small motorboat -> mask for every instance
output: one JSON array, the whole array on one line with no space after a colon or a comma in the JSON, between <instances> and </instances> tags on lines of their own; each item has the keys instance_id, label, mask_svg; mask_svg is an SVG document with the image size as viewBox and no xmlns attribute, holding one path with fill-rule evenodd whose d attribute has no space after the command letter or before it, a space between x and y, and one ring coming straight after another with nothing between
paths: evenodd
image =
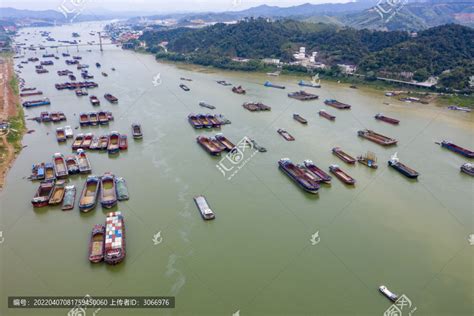
<instances>
[{"instance_id":1,"label":"small motorboat","mask_svg":"<svg viewBox=\"0 0 474 316\"><path fill-rule=\"evenodd\" d=\"M93 228L91 235L89 246L89 261L93 263L98 263L103 261L104 257L105 235L105 226L100 224L96 224Z\"/></svg>"},{"instance_id":2,"label":"small motorboat","mask_svg":"<svg viewBox=\"0 0 474 316\"><path fill-rule=\"evenodd\" d=\"M123 134L120 135L119 144L119 149L122 150L127 150L128 148L128 142L127 135Z\"/></svg>"},{"instance_id":3,"label":"small motorboat","mask_svg":"<svg viewBox=\"0 0 474 316\"><path fill-rule=\"evenodd\" d=\"M50 199L48 203L50 205L59 205L63 200L65 193L65 180L57 180L52 191Z\"/></svg>"},{"instance_id":4,"label":"small motorboat","mask_svg":"<svg viewBox=\"0 0 474 316\"><path fill-rule=\"evenodd\" d=\"M187 92L190 91L190 88L184 84L181 84L178 86L182 89Z\"/></svg>"},{"instance_id":5,"label":"small motorboat","mask_svg":"<svg viewBox=\"0 0 474 316\"><path fill-rule=\"evenodd\" d=\"M460 168L461 172L465 173L471 176L474 176L474 164L470 163L464 163Z\"/></svg>"},{"instance_id":6,"label":"small motorboat","mask_svg":"<svg viewBox=\"0 0 474 316\"><path fill-rule=\"evenodd\" d=\"M356 160L356 159L351 156L343 151L340 147L334 147L332 150L333 154L335 155L343 161L349 164L355 164Z\"/></svg>"},{"instance_id":7,"label":"small motorboat","mask_svg":"<svg viewBox=\"0 0 474 316\"><path fill-rule=\"evenodd\" d=\"M117 198L115 182L115 176L110 173L105 173L101 178L101 203L102 207L106 208L110 208L114 207L117 203Z\"/></svg>"},{"instance_id":8,"label":"small motorboat","mask_svg":"<svg viewBox=\"0 0 474 316\"><path fill-rule=\"evenodd\" d=\"M329 168L330 171L340 180L346 184L350 185L354 185L356 182L356 180L350 176L345 172L337 165L331 165Z\"/></svg>"},{"instance_id":9,"label":"small motorboat","mask_svg":"<svg viewBox=\"0 0 474 316\"><path fill-rule=\"evenodd\" d=\"M210 105L210 104L203 101L199 102L199 104L202 108L203 107L210 109L216 109L216 107L212 105Z\"/></svg>"},{"instance_id":10,"label":"small motorboat","mask_svg":"<svg viewBox=\"0 0 474 316\"><path fill-rule=\"evenodd\" d=\"M390 300L390 301L395 302L398 300L398 295L395 294L388 290L386 286L383 285L379 287L379 291Z\"/></svg>"},{"instance_id":11,"label":"small motorboat","mask_svg":"<svg viewBox=\"0 0 474 316\"><path fill-rule=\"evenodd\" d=\"M118 201L128 200L129 198L129 194L125 179L121 177L115 177L115 183L117 198Z\"/></svg>"},{"instance_id":12,"label":"small motorboat","mask_svg":"<svg viewBox=\"0 0 474 316\"><path fill-rule=\"evenodd\" d=\"M53 163L46 163L44 168L45 172L45 176L44 180L47 181L52 181L56 179L55 171Z\"/></svg>"},{"instance_id":13,"label":"small motorboat","mask_svg":"<svg viewBox=\"0 0 474 316\"><path fill-rule=\"evenodd\" d=\"M70 186L65 186L65 192L62 206L62 210L70 210L74 208L75 202L76 193L76 189L74 185L68 185Z\"/></svg>"},{"instance_id":14,"label":"small motorboat","mask_svg":"<svg viewBox=\"0 0 474 316\"><path fill-rule=\"evenodd\" d=\"M108 74L105 72L100 73L103 75L101 76L108 77Z\"/></svg>"},{"instance_id":15,"label":"small motorboat","mask_svg":"<svg viewBox=\"0 0 474 316\"><path fill-rule=\"evenodd\" d=\"M84 140L84 134L81 133L77 135L72 145L72 149L75 150L76 150L82 147L82 144Z\"/></svg>"},{"instance_id":16,"label":"small motorboat","mask_svg":"<svg viewBox=\"0 0 474 316\"><path fill-rule=\"evenodd\" d=\"M193 198L199 211L201 215L204 220L210 220L215 219L215 215L214 213L209 206L207 201L205 197L201 195L197 196Z\"/></svg>"},{"instance_id":17,"label":"small motorboat","mask_svg":"<svg viewBox=\"0 0 474 316\"><path fill-rule=\"evenodd\" d=\"M81 196L79 203L79 208L81 212L88 212L95 208L97 201L99 191L100 187L100 179L96 176L92 175L87 177Z\"/></svg>"},{"instance_id":18,"label":"small motorboat","mask_svg":"<svg viewBox=\"0 0 474 316\"><path fill-rule=\"evenodd\" d=\"M278 129L277 131L285 140L290 141L294 141L295 139L294 137L285 130L283 129Z\"/></svg>"},{"instance_id":19,"label":"small motorboat","mask_svg":"<svg viewBox=\"0 0 474 316\"><path fill-rule=\"evenodd\" d=\"M37 208L47 206L51 196L54 186L54 182L50 181L43 181L45 182L41 182L39 187L36 192L31 202L33 206L33 207Z\"/></svg>"},{"instance_id":20,"label":"small motorboat","mask_svg":"<svg viewBox=\"0 0 474 316\"><path fill-rule=\"evenodd\" d=\"M73 131L71 127L72 126L65 126L64 129L66 138L72 138L73 136Z\"/></svg>"},{"instance_id":21,"label":"small motorboat","mask_svg":"<svg viewBox=\"0 0 474 316\"><path fill-rule=\"evenodd\" d=\"M57 128L56 131L56 138L58 142L65 142L67 139L65 133L65 129L63 128Z\"/></svg>"},{"instance_id":22,"label":"small motorboat","mask_svg":"<svg viewBox=\"0 0 474 316\"><path fill-rule=\"evenodd\" d=\"M294 119L302 124L306 124L309 122L301 116L299 114L295 113L294 115L293 113L293 117Z\"/></svg>"},{"instance_id":23,"label":"small motorboat","mask_svg":"<svg viewBox=\"0 0 474 316\"><path fill-rule=\"evenodd\" d=\"M79 167L79 172L82 173L82 174L91 172L92 170L90 162L84 150L83 149L79 149L78 148L76 157Z\"/></svg>"},{"instance_id":24,"label":"small motorboat","mask_svg":"<svg viewBox=\"0 0 474 316\"><path fill-rule=\"evenodd\" d=\"M120 149L119 145L120 133L114 131L109 134L109 137L107 150L109 154L115 154L119 153Z\"/></svg>"},{"instance_id":25,"label":"small motorboat","mask_svg":"<svg viewBox=\"0 0 474 316\"><path fill-rule=\"evenodd\" d=\"M143 138L143 135L141 125L137 123L133 123L135 124L132 124L132 135L134 139L139 139Z\"/></svg>"},{"instance_id":26,"label":"small motorboat","mask_svg":"<svg viewBox=\"0 0 474 316\"><path fill-rule=\"evenodd\" d=\"M68 156L65 158L68 171L68 173L69 175L76 174L80 172L78 162L75 156Z\"/></svg>"},{"instance_id":27,"label":"small motorboat","mask_svg":"<svg viewBox=\"0 0 474 316\"><path fill-rule=\"evenodd\" d=\"M68 173L68 171L66 163L64 156L60 153L55 153L53 156L53 160L55 172L55 176L57 179L67 177Z\"/></svg>"}]
</instances>

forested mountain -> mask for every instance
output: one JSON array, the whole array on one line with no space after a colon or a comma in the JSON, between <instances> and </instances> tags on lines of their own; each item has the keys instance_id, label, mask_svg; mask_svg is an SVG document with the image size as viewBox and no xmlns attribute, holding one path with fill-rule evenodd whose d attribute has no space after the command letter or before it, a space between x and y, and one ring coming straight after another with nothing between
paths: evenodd
<instances>
[{"instance_id":1,"label":"forested mountain","mask_svg":"<svg viewBox=\"0 0 474 316\"><path fill-rule=\"evenodd\" d=\"M149 52L158 53L158 58L167 58L175 60L185 60L201 64L233 69L237 66L231 62L231 58L238 57L259 60L263 58L278 58L285 62L292 62L292 56L299 46L305 46L308 51L318 51L318 57L321 62L330 65L341 63L348 63L357 65L361 74L387 72L413 72L421 82L431 75L446 77L455 75L458 79L444 81L449 87L467 88L467 82L459 78L473 73L474 53L474 29L454 24L436 27L420 32L417 37L412 37L409 33L401 31L390 31L358 30L351 28L339 28L332 25L309 23L287 20L271 22L264 19L249 19L232 25L218 24L200 29L180 28L176 29L145 32L141 39L146 42ZM157 44L167 42L168 53L163 53ZM252 67L246 66L246 71L258 67L253 62Z\"/></svg>"}]
</instances>

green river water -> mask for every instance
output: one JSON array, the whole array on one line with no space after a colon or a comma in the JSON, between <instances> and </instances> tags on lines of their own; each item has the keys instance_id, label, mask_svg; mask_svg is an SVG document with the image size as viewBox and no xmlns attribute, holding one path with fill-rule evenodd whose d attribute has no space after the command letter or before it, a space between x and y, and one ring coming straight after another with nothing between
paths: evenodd
<instances>
[{"instance_id":1,"label":"green river water","mask_svg":"<svg viewBox=\"0 0 474 316\"><path fill-rule=\"evenodd\" d=\"M56 91L54 84L68 80L55 74L57 70L72 69L80 81L80 72L59 58L48 74L37 75L30 61L21 71L27 87L36 87L51 99L52 106L24 109L29 119L46 110L66 112L67 124L41 124L27 120L27 127L36 131L23 137L24 148L8 174L6 187L0 194L0 230L4 239L0 246L1 290L0 315L67 315L68 309L7 309L7 296L176 296L175 309L101 309L98 315L382 315L392 304L377 291L382 283L397 294L404 294L411 300L413 315L472 315L474 298L474 247L467 240L474 233L473 210L473 178L458 171L465 158L438 146L433 142L447 139L470 149L474 148L473 114L450 111L432 104L405 103L385 97L382 92L361 88L356 90L341 84L322 81L322 89L305 88L321 96L318 101L302 102L288 98L287 93L299 90L296 77L271 78L263 74L229 72L155 62L153 56L123 50L108 44L101 53L98 48L69 48L71 55L81 55L100 87L88 91L102 99L100 108L113 112L116 120L107 127L88 127L73 131L101 134L114 130L129 134L129 150L112 159L105 153L89 152L94 175L109 171L127 180L131 198L116 207L124 214L127 233L127 257L120 265L90 264L87 257L90 232L95 223L104 223L107 211L99 206L89 214L80 214L78 208L65 213L56 207L33 210L30 201L38 185L25 179L33 163L50 160L54 152L71 153L71 140L62 146L56 142L54 128L65 125L78 126L78 112L94 110L87 97L77 98L73 91ZM209 156L195 141L197 134L214 135L216 131L194 130L187 121L188 113L223 113L233 123L222 127L221 132L235 143L247 135L268 149L268 153L257 153L228 181L215 166L221 159ZM309 158L326 170L330 164L337 163L358 181L354 188L346 186L334 178L331 186L323 186L317 196L304 192L277 168L277 161L284 156L298 163ZM100 31L102 23L83 23L58 27L22 29L18 42L41 44L40 30L52 31L51 36L59 40L71 39L71 32L79 32L82 43L98 39L88 35L91 30ZM373 170L361 165L347 166L330 152L337 145L354 156L372 151L378 155L379 169ZM385 148L357 136L357 130L368 128L400 140L396 147ZM387 166L387 161L395 151L404 163L420 172L419 181L411 181ZM194 204L193 195L204 194L216 215L215 221L204 222ZM273 108L270 112L252 113L241 107L244 101L261 101ZM340 111L322 104L328 97L352 104L351 111ZM225 80L248 89L245 96L234 94L226 87L217 84L215 80ZM401 120L399 127L378 121L372 117L379 112ZM130 126L134 121L142 123L144 139L133 141ZM190 93L179 89L180 77L192 78ZM288 143L275 132L283 127L297 139ZM285 85L287 90L266 88L262 85L266 79ZM318 117L320 108L338 116L334 122ZM108 92L120 98L117 106L106 102L102 95ZM310 121L306 127L292 119L292 113L298 113ZM74 176L69 179L81 191L85 176ZM205 101L218 107L213 111L199 107L199 101ZM26 57L41 56L44 51L26 51ZM47 50L59 56L66 48ZM95 69L95 62L102 63L102 70ZM157 87L152 81L159 74ZM100 76L105 70L110 76Z\"/></svg>"}]
</instances>

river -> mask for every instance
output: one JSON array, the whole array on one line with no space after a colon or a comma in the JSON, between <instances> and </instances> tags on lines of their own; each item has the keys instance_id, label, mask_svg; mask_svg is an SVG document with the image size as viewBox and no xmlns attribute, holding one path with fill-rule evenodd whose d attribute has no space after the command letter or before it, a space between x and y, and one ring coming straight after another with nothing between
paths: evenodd
<instances>
[{"instance_id":1,"label":"river","mask_svg":"<svg viewBox=\"0 0 474 316\"><path fill-rule=\"evenodd\" d=\"M25 64L21 74L29 87L36 87L51 99L52 106L24 109L28 119L44 111L62 110L68 118L67 124L42 124L27 120L27 127L36 131L23 137L24 148L9 173L0 200L2 241L0 245L1 291L0 315L67 315L67 309L7 309L6 296L176 296L176 307L171 310L134 309L133 315L381 315L392 304L377 291L382 283L395 293L408 297L415 315L472 315L474 293L473 250L467 239L474 233L473 208L473 178L459 172L459 167L468 160L433 143L445 139L474 149L473 114L455 112L430 104L405 103L383 96L383 92L365 88L351 89L346 85L323 81L321 89L311 89L321 97L317 101L302 102L288 98L287 93L299 90L296 77L234 72L156 62L153 56L126 51L108 44L102 53L95 47L68 48L71 55L81 55L100 87L88 91L100 97L102 109L114 112L115 120L107 127L85 127L75 131L103 134L113 130L129 134L129 149L113 159L105 153L89 152L94 175L110 171L127 179L131 198L116 207L124 213L127 232L127 257L120 265L90 264L87 258L90 232L95 223L104 223L106 211L99 206L89 214L81 214L77 208L66 213L56 207L34 210L30 203L38 184L26 180L33 163L50 160L55 152L71 153L71 141L61 146L55 140L55 128L64 125L78 126L78 112L94 111L87 97L76 97L73 91L57 91L53 84L68 80L55 74L57 70L72 69L80 79L76 66L66 66L62 57L42 75L35 74L34 63ZM247 135L267 148L269 152L253 154L229 181L216 167L220 159L209 156L195 141L197 135L213 135L218 131L194 130L187 121L188 113L223 113L233 124L223 126L220 131L235 143ZM285 156L298 163L309 158L325 169L335 162L358 181L352 189L334 178L331 186L323 186L317 196L305 193L277 168L277 161ZM89 35L90 30L99 31L104 24L93 22L46 28L27 28L16 41L28 44L41 44L40 30L50 31L55 39L71 39L71 32L80 32L82 44L98 38ZM330 152L337 145L354 156L371 151L378 156L379 170L372 170L362 165L348 166ZM399 140L397 147L385 148L357 136L357 130L368 128ZM411 181L387 166L387 161L396 151L402 162L420 172L419 181ZM194 204L193 195L204 194L217 217L214 221L204 222ZM261 101L273 108L270 112L253 113L241 108L244 101ZM351 111L340 111L322 104L328 97L352 104ZM215 80L225 80L248 89L245 96L234 94L226 87L217 84ZM393 126L372 118L378 112L400 119L400 126ZM132 140L130 124L140 122L145 133L142 141ZM101 309L96 315L132 315L127 309ZM297 139L288 143L275 131L283 127ZM287 90L266 88L261 84L266 80L285 85ZM179 89L180 77L191 78L189 93ZM335 123L319 117L320 108L337 116ZM120 99L116 106L103 100L103 93L111 93ZM69 179L81 191L85 177L75 176ZM309 121L306 127L291 117L297 112ZM218 107L213 111L201 108L198 101L205 101ZM26 51L26 57L41 56L44 51ZM47 50L60 56L66 48ZM95 68L96 61L102 64L101 70ZM108 77L100 76L101 71L107 71Z\"/></svg>"}]
</instances>

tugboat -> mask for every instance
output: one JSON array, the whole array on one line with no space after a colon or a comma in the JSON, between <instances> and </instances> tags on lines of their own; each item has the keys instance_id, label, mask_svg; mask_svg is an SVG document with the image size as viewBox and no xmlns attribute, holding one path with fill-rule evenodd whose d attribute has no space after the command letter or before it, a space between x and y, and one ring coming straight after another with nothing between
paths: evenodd
<instances>
[{"instance_id":1,"label":"tugboat","mask_svg":"<svg viewBox=\"0 0 474 316\"><path fill-rule=\"evenodd\" d=\"M89 245L89 261L93 263L97 263L103 261L104 257L105 232L105 226L100 224L96 224L93 228Z\"/></svg>"},{"instance_id":2,"label":"tugboat","mask_svg":"<svg viewBox=\"0 0 474 316\"><path fill-rule=\"evenodd\" d=\"M397 156L397 153L395 153L388 162L389 167L390 166L404 175L409 178L416 179L419 175L419 173L405 165L400 162Z\"/></svg>"},{"instance_id":3,"label":"tugboat","mask_svg":"<svg viewBox=\"0 0 474 316\"><path fill-rule=\"evenodd\" d=\"M215 219L215 215L209 206L207 201L205 197L201 195L197 196L193 198L203 219L206 220L210 220Z\"/></svg>"},{"instance_id":4,"label":"tugboat","mask_svg":"<svg viewBox=\"0 0 474 316\"><path fill-rule=\"evenodd\" d=\"M465 148L459 146L449 141L444 140L439 144L444 148L446 148L452 151L464 156L468 158L474 158L474 152Z\"/></svg>"},{"instance_id":5,"label":"tugboat","mask_svg":"<svg viewBox=\"0 0 474 316\"><path fill-rule=\"evenodd\" d=\"M464 163L460 168L461 172L463 172L471 176L474 176L474 164L470 163Z\"/></svg>"},{"instance_id":6,"label":"tugboat","mask_svg":"<svg viewBox=\"0 0 474 316\"><path fill-rule=\"evenodd\" d=\"M125 257L126 253L126 247L125 230L124 219L121 212L112 212L107 214L106 223L106 235L104 251L104 261L109 264L114 265L122 262Z\"/></svg>"},{"instance_id":7,"label":"tugboat","mask_svg":"<svg viewBox=\"0 0 474 316\"><path fill-rule=\"evenodd\" d=\"M370 168L377 169L378 167L377 162L376 164L377 160L375 153L369 151L367 154L356 157L358 162L363 164Z\"/></svg>"},{"instance_id":8,"label":"tugboat","mask_svg":"<svg viewBox=\"0 0 474 316\"><path fill-rule=\"evenodd\" d=\"M291 160L287 158L282 158L278 163L280 170L281 170L304 190L310 193L317 194L320 187L318 183L312 179L307 176L303 170L291 162Z\"/></svg>"},{"instance_id":9,"label":"tugboat","mask_svg":"<svg viewBox=\"0 0 474 316\"><path fill-rule=\"evenodd\" d=\"M379 291L390 300L390 301L395 302L397 301L398 297L397 295L388 290L386 286L383 285L379 287Z\"/></svg>"}]
</instances>

